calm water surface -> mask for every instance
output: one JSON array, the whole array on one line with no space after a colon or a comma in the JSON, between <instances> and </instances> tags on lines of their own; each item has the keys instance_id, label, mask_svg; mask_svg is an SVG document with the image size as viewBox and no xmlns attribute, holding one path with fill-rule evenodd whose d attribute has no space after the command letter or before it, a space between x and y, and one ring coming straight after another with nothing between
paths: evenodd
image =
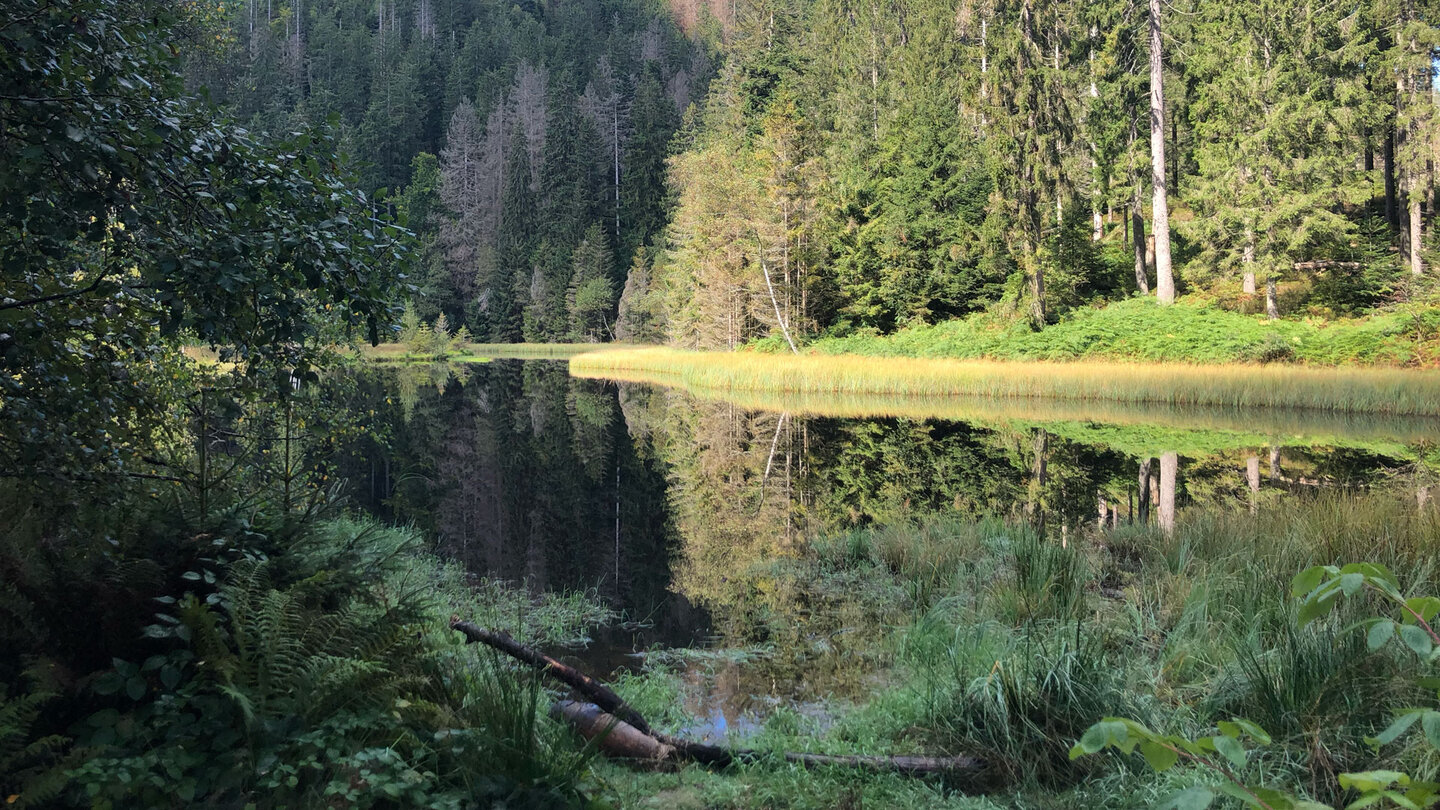
<instances>
[{"instance_id":1,"label":"calm water surface","mask_svg":"<svg viewBox=\"0 0 1440 810\"><path fill-rule=\"evenodd\" d=\"M883 605L872 615L853 615L856 600L808 598L782 630L756 613L757 568L800 549L815 536L947 512L1021 518L1062 539L1136 521L1167 522L1198 504L1221 504L1243 510L1302 504L1310 492L1333 487L1405 486L1424 499L1440 431L1436 423L1294 413L1140 409L1111 405L760 398L733 402L700 399L676 390L569 377L564 361L496 361L459 367L375 367L363 373L353 408L374 409L386 442L350 446L340 463L360 505L385 519L416 525L437 539L443 552L478 572L544 590L590 590L621 614L619 625L597 629L589 647L570 654L599 675L636 667L644 654L682 655L664 650L712 650L686 653L697 736L742 732L777 703L824 718L819 696L853 696L867 688L865 627L883 627Z\"/></svg>"}]
</instances>

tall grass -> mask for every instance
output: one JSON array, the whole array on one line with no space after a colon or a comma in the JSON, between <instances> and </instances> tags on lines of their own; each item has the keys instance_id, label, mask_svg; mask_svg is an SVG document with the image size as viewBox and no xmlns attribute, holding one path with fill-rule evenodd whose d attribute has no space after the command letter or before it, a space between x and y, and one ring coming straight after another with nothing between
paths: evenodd
<instances>
[{"instance_id":1,"label":"tall grass","mask_svg":"<svg viewBox=\"0 0 1440 810\"><path fill-rule=\"evenodd\" d=\"M1418 507L1412 491L1313 492L1256 513L1219 506L1191 508L1171 534L1144 525L1071 536L1068 547L1039 536L1028 527L989 518L954 515L821 537L784 569L767 566L761 591L773 591L787 569L804 580L810 593L843 594L866 604L889 589L910 597L884 617L900 628L871 642L891 651L889 683L810 745L889 752L942 751L981 754L1011 798L1049 796L1039 806L1066 806L1066 797L1101 780L1130 795L1163 796L1159 784L1140 785L1111 759L1070 763L1065 749L1089 724L1107 715L1126 715L1177 733L1202 733L1217 721L1240 715L1258 722L1276 737L1262 766L1277 780L1301 780L1313 795L1331 799L1335 773L1385 765L1362 740L1387 723L1394 709L1420 701L1407 658L1366 649L1364 634L1353 629L1367 608L1357 603L1328 621L1299 630L1288 590L1292 574L1313 564L1367 560L1388 564L1418 594L1440 593L1440 509Z\"/></svg>"},{"instance_id":2,"label":"tall grass","mask_svg":"<svg viewBox=\"0 0 1440 810\"><path fill-rule=\"evenodd\" d=\"M1050 399L1243 408L1288 408L1440 417L1440 372L1391 369L1325 369L1289 366L1144 364L1092 361L1065 363L1033 362L998 362L854 356L789 356L748 353L699 353L670 349L650 348L603 352L570 358L571 374L685 386L693 390L721 392L752 391L894 395L912 397L982 396L1003 399Z\"/></svg>"}]
</instances>

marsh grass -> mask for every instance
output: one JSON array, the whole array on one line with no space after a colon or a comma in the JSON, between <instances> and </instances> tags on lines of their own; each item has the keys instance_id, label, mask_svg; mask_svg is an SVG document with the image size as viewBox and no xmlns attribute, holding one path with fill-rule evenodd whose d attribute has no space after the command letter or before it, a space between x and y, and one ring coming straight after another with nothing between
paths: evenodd
<instances>
[{"instance_id":1,"label":"marsh grass","mask_svg":"<svg viewBox=\"0 0 1440 810\"><path fill-rule=\"evenodd\" d=\"M1440 575L1432 562L1440 551L1440 509L1418 508L1412 491L1386 490L1303 493L1257 513L1222 507L1196 507L1183 514L1173 534L1138 525L1089 536L1073 535L1067 548L1015 522L951 515L882 527L845 531L818 538L797 558L763 567L765 598L784 592L826 597L837 616L852 616L836 600L874 603L888 593L904 593L892 610L860 633L875 635L867 660L884 684L837 708L836 721L824 731L781 719L767 725L757 746L847 753L974 753L991 763L987 784L999 792L987 799L958 799L942 784L918 785L919 793L891 793L889 781L827 773L804 778L783 768L749 768L720 785L703 775L708 807L825 806L848 797L880 806L1145 807L1206 775L1186 768L1157 777L1117 756L1072 763L1065 750L1091 722L1118 713L1176 733L1201 734L1218 720L1244 715L1271 731L1277 742L1253 765L1265 780L1283 782L1332 801L1337 772L1394 764L1396 752L1379 759L1362 740L1385 725L1394 709L1419 702L1407 658L1366 651L1363 633L1351 629L1371 608L1357 603L1326 621L1298 630L1288 588L1292 574L1313 564L1370 559L1391 566L1418 593L1440 593ZM1420 772L1434 764L1407 750L1399 755Z\"/></svg>"},{"instance_id":2,"label":"marsh grass","mask_svg":"<svg viewBox=\"0 0 1440 810\"><path fill-rule=\"evenodd\" d=\"M1393 369L1330 369L1295 366L1148 364L1096 361L1062 363L866 357L854 355L824 356L792 356L724 352L698 353L669 349L649 348L609 351L570 358L571 374L683 386L691 390L730 393L741 391L798 392L846 395L871 394L911 397L981 396L1005 400L1051 399L1240 408L1277 408L1440 417L1440 372Z\"/></svg>"}]
</instances>

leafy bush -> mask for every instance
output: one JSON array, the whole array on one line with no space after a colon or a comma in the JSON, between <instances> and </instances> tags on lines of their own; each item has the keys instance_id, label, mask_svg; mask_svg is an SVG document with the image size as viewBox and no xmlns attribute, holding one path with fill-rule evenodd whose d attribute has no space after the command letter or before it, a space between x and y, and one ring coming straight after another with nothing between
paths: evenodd
<instances>
[{"instance_id":1,"label":"leafy bush","mask_svg":"<svg viewBox=\"0 0 1440 810\"><path fill-rule=\"evenodd\" d=\"M1329 805L1296 797L1293 791L1258 784L1246 777L1253 765L1246 742L1269 747L1273 737L1252 720L1236 718L1218 723L1216 735L1196 737L1158 733L1133 720L1111 716L1090 727L1069 752L1072 759L1114 747L1127 754L1138 750L1153 769L1164 772L1184 761L1208 768L1224 779L1218 785L1189 788L1166 801L1168 807L1203 810L1220 794L1234 797L1247 806L1277 810L1331 810ZM1440 612L1440 598L1431 596L1405 597L1394 574L1382 564L1360 563L1343 566L1314 566L1294 576L1291 593L1300 600L1297 620L1302 629L1334 613L1342 598L1371 594L1394 608L1397 618L1377 616L1349 629L1365 629L1364 644L1369 652L1378 652L1397 639L1427 668L1440 658L1440 636L1431 623ZM1440 803L1440 783L1416 778L1401 770L1386 769L1338 774L1338 791L1359 794L1348 808L1386 804L1415 809ZM1440 752L1440 709L1420 707L1401 710L1385 730L1364 740L1377 752L1402 738L1419 725L1429 746ZM1440 696L1440 678L1418 677L1415 684ZM1311 697L1327 704L1334 695L1328 684L1316 683L1321 691Z\"/></svg>"}]
</instances>

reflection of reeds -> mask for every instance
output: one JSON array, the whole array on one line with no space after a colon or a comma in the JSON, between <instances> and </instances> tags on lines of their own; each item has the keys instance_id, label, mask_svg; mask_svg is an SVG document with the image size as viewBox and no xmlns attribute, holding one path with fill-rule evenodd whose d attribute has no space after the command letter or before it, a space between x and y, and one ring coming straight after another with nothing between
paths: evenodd
<instances>
[{"instance_id":1,"label":"reflection of reeds","mask_svg":"<svg viewBox=\"0 0 1440 810\"><path fill-rule=\"evenodd\" d=\"M1087 361L1064 363L974 361L853 356L790 356L747 353L698 353L671 349L645 348L602 352L571 358L570 369L576 376L603 377L683 386L701 392L760 392L848 397L882 395L899 398L973 396L1018 400L1060 400L1157 404L1172 407L1217 406L1237 408L1283 408L1335 412L1440 416L1440 373L1393 369L1327 369L1293 366L1150 364Z\"/></svg>"}]
</instances>

